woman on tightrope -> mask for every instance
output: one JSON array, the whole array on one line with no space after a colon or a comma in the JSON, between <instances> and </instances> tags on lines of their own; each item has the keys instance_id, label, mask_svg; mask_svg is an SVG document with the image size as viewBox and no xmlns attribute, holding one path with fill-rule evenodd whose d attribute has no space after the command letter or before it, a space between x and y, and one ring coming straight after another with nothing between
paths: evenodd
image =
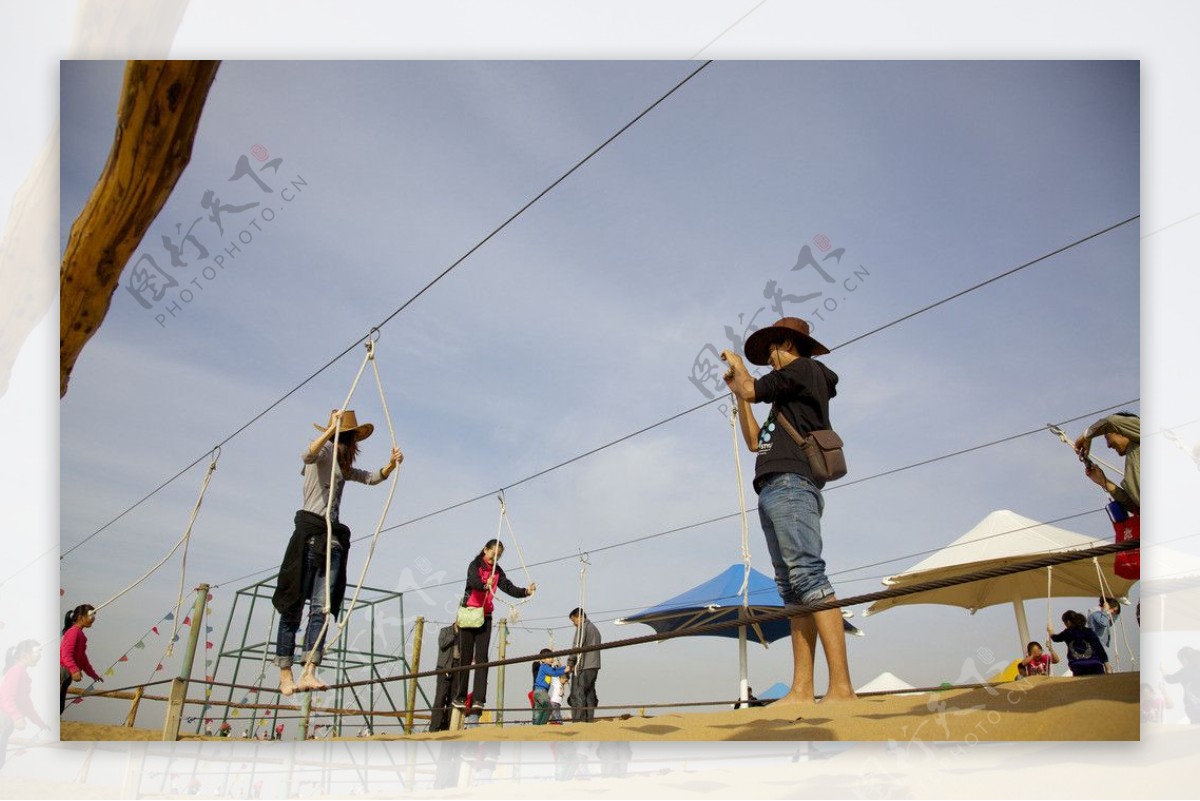
<instances>
[{"instance_id":1,"label":"woman on tightrope","mask_svg":"<svg viewBox=\"0 0 1200 801\"><path fill-rule=\"evenodd\" d=\"M292 672L295 646L305 602L310 603L304 645L304 665L298 688L305 691L327 689L316 675L316 666L320 664L324 642L327 545L326 510L333 529L328 558L330 609L336 619L339 614L347 583L346 562L351 536L350 528L339 522L340 501L346 479L373 486L384 481L404 458L399 449L392 448L389 462L380 470L369 472L353 466L359 451L359 444L373 433L374 426L369 423L359 425L354 410L333 410L326 428L313 424L322 433L302 451L304 508L296 512L294 531L287 545L272 602L280 616L276 647L276 664L280 669L280 693L290 695L297 689Z\"/></svg>"},{"instance_id":2,"label":"woman on tightrope","mask_svg":"<svg viewBox=\"0 0 1200 801\"><path fill-rule=\"evenodd\" d=\"M521 588L512 584L498 564L504 550L503 543L492 538L468 566L465 589L458 619L460 642L461 665L469 665L487 662L490 642L494 595L498 589L515 598L530 597L536 590L536 583L531 582L528 588ZM472 692L472 709L468 714L479 715L486 701L488 672L486 667L475 668ZM463 670L454 675L453 706L465 710L468 691L468 677L471 671ZM464 623L476 624L471 627Z\"/></svg>"},{"instance_id":3,"label":"woman on tightrope","mask_svg":"<svg viewBox=\"0 0 1200 801\"><path fill-rule=\"evenodd\" d=\"M104 680L96 673L87 657L87 637L83 630L92 626L96 616L96 609L91 604L82 604L67 613L64 620L64 627L60 645L60 713L65 711L67 691L71 683L82 679L84 673L98 683Z\"/></svg>"}]
</instances>

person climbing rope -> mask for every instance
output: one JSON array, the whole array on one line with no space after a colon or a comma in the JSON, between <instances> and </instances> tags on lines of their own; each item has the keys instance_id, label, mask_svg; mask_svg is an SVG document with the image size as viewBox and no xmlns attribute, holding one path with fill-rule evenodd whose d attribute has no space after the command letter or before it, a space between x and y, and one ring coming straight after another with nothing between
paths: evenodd
<instances>
[{"instance_id":1,"label":"person climbing rope","mask_svg":"<svg viewBox=\"0 0 1200 801\"><path fill-rule=\"evenodd\" d=\"M1076 451L1085 464L1085 475L1104 490L1130 514L1139 514L1140 504L1140 418L1131 412L1118 412L1096 421L1077 438L1074 444ZM1101 467L1095 464L1089 459L1091 440L1103 434L1107 446L1125 459L1123 480L1120 485L1116 485L1106 477Z\"/></svg>"},{"instance_id":2,"label":"person climbing rope","mask_svg":"<svg viewBox=\"0 0 1200 801\"><path fill-rule=\"evenodd\" d=\"M340 501L346 479L373 486L384 481L404 459L399 448L393 448L388 463L380 470L370 472L354 467L360 443L372 434L374 427L371 423L358 424L354 410L332 410L327 426L313 425L322 433L302 452L304 507L295 513L295 527L286 548L272 602L280 615L276 647L276 664L280 669L280 693L290 696L297 688L292 672L295 647L305 601L309 603L308 623L305 636L304 650L307 655L298 686L299 690L319 690L327 688L315 674L323 653L326 601L335 618L339 614L347 583L346 563L351 537L350 529L339 521ZM331 523L332 537L327 539L326 515Z\"/></svg>"}]
</instances>

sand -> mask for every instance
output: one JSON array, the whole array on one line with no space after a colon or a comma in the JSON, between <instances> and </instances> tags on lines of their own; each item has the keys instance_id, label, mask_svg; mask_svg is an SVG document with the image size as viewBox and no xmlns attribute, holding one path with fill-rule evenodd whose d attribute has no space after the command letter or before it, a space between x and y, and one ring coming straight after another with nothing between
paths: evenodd
<instances>
[{"instance_id":1,"label":"sand","mask_svg":"<svg viewBox=\"0 0 1200 801\"><path fill-rule=\"evenodd\" d=\"M1139 673L1122 673L1105 676L1070 678L1035 677L985 688L950 690L923 694L875 696L838 704L819 703L780 708L775 706L718 712L665 715L552 726L509 725L504 727L483 726L456 733L421 734L408 737L380 735L370 739L383 740L401 739L465 741L604 741L619 740L728 741L893 741L899 743L943 741L965 743L992 741L1118 741L1139 739ZM63 741L161 740L161 731L65 721L60 731Z\"/></svg>"}]
</instances>

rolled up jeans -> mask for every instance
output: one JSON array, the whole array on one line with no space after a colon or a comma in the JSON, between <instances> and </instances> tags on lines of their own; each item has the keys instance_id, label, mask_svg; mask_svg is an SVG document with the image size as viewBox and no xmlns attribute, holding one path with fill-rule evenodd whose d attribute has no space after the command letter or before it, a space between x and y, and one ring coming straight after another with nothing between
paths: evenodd
<instances>
[{"instance_id":1,"label":"rolled up jeans","mask_svg":"<svg viewBox=\"0 0 1200 801\"><path fill-rule=\"evenodd\" d=\"M320 665L325 636L322 632L326 616L324 609L326 594L326 568L324 555L314 548L314 541L311 537L305 545L302 600L281 614L277 634L276 665L282 669L290 668L293 664L296 641L306 598L309 605L308 622L305 635L303 655L301 661L306 663L308 652L316 648L312 661L314 665ZM339 573L343 552L342 548L335 541L330 553L330 575L336 577Z\"/></svg>"},{"instance_id":2,"label":"rolled up jeans","mask_svg":"<svg viewBox=\"0 0 1200 801\"><path fill-rule=\"evenodd\" d=\"M810 479L797 473L779 473L768 476L762 483L759 492L759 515L773 567L778 591L787 606L813 604L835 593L825 573L825 563L821 556L822 544L820 521L824 506L822 492Z\"/></svg>"}]
</instances>

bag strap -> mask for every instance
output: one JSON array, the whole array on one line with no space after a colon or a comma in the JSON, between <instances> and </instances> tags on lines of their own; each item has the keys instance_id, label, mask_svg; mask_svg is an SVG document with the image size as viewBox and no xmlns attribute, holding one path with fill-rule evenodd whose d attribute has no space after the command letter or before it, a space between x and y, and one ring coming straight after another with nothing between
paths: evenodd
<instances>
[{"instance_id":1,"label":"bag strap","mask_svg":"<svg viewBox=\"0 0 1200 801\"><path fill-rule=\"evenodd\" d=\"M784 429L802 449L805 445L805 439L787 419L784 413L781 405L777 404L774 406L776 419Z\"/></svg>"}]
</instances>

